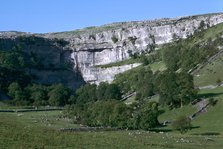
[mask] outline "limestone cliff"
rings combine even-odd
[[[103,81],[111,82],[116,74],[120,73],[138,66],[140,64],[135,64],[109,68],[99,68],[98,65],[103,65],[128,59],[130,51],[133,53],[149,52],[153,50],[155,45],[159,45],[173,41],[173,38],[185,38],[191,35],[201,27],[207,28],[223,22],[223,14],[220,13],[216,14],[201,15],[188,17],[182,17],[174,19],[162,19],[150,21],[144,21],[126,22],[110,24],[99,27],[91,27],[79,30],[68,32],[41,34],[37,34],[13,33],[15,32],[7,33],[1,33],[0,38],[10,38],[16,38],[19,36],[35,36],[47,39],[53,41],[57,38],[65,40],[67,43],[61,48],[63,52],[60,56],[68,63],[72,63],[74,72],[80,72],[85,81],[88,82],[99,83]],[[57,51],[46,52],[48,50],[45,50],[47,56],[53,55]]]
[[[103,65],[120,61],[124,60],[129,58],[129,53],[130,49],[133,53],[137,52],[139,53],[143,51],[150,52],[154,46],[170,42],[175,38],[185,38],[193,34],[202,24],[204,28],[210,27],[219,23],[223,22],[223,14],[211,14],[209,15],[204,15],[187,17],[183,17],[175,19],[163,19],[151,21],[132,22],[128,22],[112,24],[107,25],[99,27],[93,27],[85,29],[72,32],[55,33],[47,34],[46,33],[45,37],[50,38],[62,38],[66,40],[70,43],[68,48],[72,49],[71,58],[74,62],[75,69],[78,69],[82,73],[84,80],[90,82],[92,81],[98,83],[107,80],[105,78],[114,78],[114,75],[110,74],[106,75],[102,78],[98,76],[108,70],[95,67],[97,65]],[[125,70],[131,69],[124,66],[124,67],[113,71],[117,72],[118,74],[120,69]]]

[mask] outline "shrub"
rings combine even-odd
[[[68,88],[65,87],[61,84],[55,84],[57,85],[53,85],[50,87],[50,91],[48,92],[49,100],[49,104],[53,106],[63,106],[67,104],[69,96],[70,96],[70,92]]]
[[[221,80],[219,77],[216,82],[218,86],[220,86],[222,81]]]
[[[118,42],[118,38],[114,36],[111,38],[114,43]]]
[[[190,128],[191,130],[191,122],[190,118],[186,117],[188,116],[182,115],[184,116],[180,116],[172,123],[172,127],[176,130],[180,131],[181,134],[186,133]]]
[[[137,37],[133,36],[135,37],[128,37],[128,39],[134,46],[137,39]]]

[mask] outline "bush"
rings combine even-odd
[[[137,37],[133,36],[135,37],[128,37],[128,39],[134,46],[137,39]]]
[[[68,99],[70,95],[70,90],[62,85],[63,84],[55,84],[57,85],[52,85],[50,88],[50,90],[48,94],[49,98],[49,104],[53,106],[63,106],[67,104],[68,103]]]
[[[180,131],[181,134],[185,133],[189,130],[192,128],[190,127],[192,127],[190,118],[186,116],[180,116],[172,123],[172,127],[176,130]]]
[[[220,86],[222,82],[220,78],[218,78],[216,82],[218,86]]]
[[[75,101],[76,101],[76,104],[82,105],[88,102],[93,102],[97,100],[96,93],[97,86],[94,83],[93,85],[89,84],[85,84],[85,85],[80,87],[80,88],[76,90],[76,93],[77,97]]]
[[[17,105],[28,105],[29,103],[29,101],[27,101],[27,96],[21,87],[20,84],[16,83],[18,82],[14,82],[10,84],[8,88],[8,95],[13,98],[13,102]]]
[[[148,65],[149,63],[149,62],[148,58],[144,55],[142,55],[140,59],[144,66]]]
[[[46,87],[42,85],[32,84],[34,85],[29,85],[29,86],[25,88],[25,90],[29,96],[30,101],[34,104],[32,105],[38,106],[47,105],[47,87]]]
[[[208,102],[211,106],[215,106],[217,103],[219,101],[213,98],[209,98],[208,101]]]
[[[114,43],[118,42],[118,38],[114,36],[111,38]]]

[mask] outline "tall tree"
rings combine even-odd
[[[195,99],[196,93],[197,95],[197,91],[194,89],[194,85],[193,76],[185,72],[182,72],[177,74],[177,82],[179,90],[180,105],[182,108],[184,104],[187,104],[191,102],[194,97]]]
[[[10,84],[8,88],[8,95],[13,98],[15,104],[18,105],[26,105],[30,102],[27,101],[27,97],[25,93],[21,87],[17,82],[14,82]]]
[[[29,97],[31,101],[33,104],[34,105],[36,106],[45,105],[47,104],[47,98],[48,100],[47,93],[47,88],[41,85],[34,84],[32,85],[31,85],[27,87],[26,86],[26,91],[29,95],[31,97]]]
[[[50,90],[48,94],[49,98],[49,104],[53,106],[63,106],[67,104],[68,103],[68,99],[70,95],[70,90],[62,85],[63,84],[55,84],[57,85],[52,85],[50,88]]]
[[[91,101],[92,103],[92,101],[96,101],[97,99],[96,93],[96,89],[97,89],[95,84],[91,85],[92,84],[85,84],[85,85],[81,87],[78,89],[77,89],[76,93],[77,97],[76,102],[78,104],[84,104]]]
[[[160,102],[167,105],[171,108],[177,107],[181,107],[185,104],[188,104],[196,95],[196,91],[194,88],[193,80],[193,76],[185,72],[178,73],[167,70],[168,71],[165,71],[158,76],[156,80],[156,84],[160,95]]]

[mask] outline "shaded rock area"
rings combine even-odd
[[[73,64],[65,56],[67,52],[64,49],[66,42],[62,40],[50,39],[39,37],[27,34],[27,35],[11,37],[9,38],[0,38],[0,50],[7,52],[7,51],[12,50],[21,50],[25,59],[27,65],[25,68],[26,73],[32,76],[32,81],[35,83],[40,83],[48,85],[55,83],[61,83],[73,89],[77,88],[85,82],[83,78],[79,72],[73,69]],[[32,60],[36,62],[34,66]],[[33,64],[30,67],[29,64]]]

